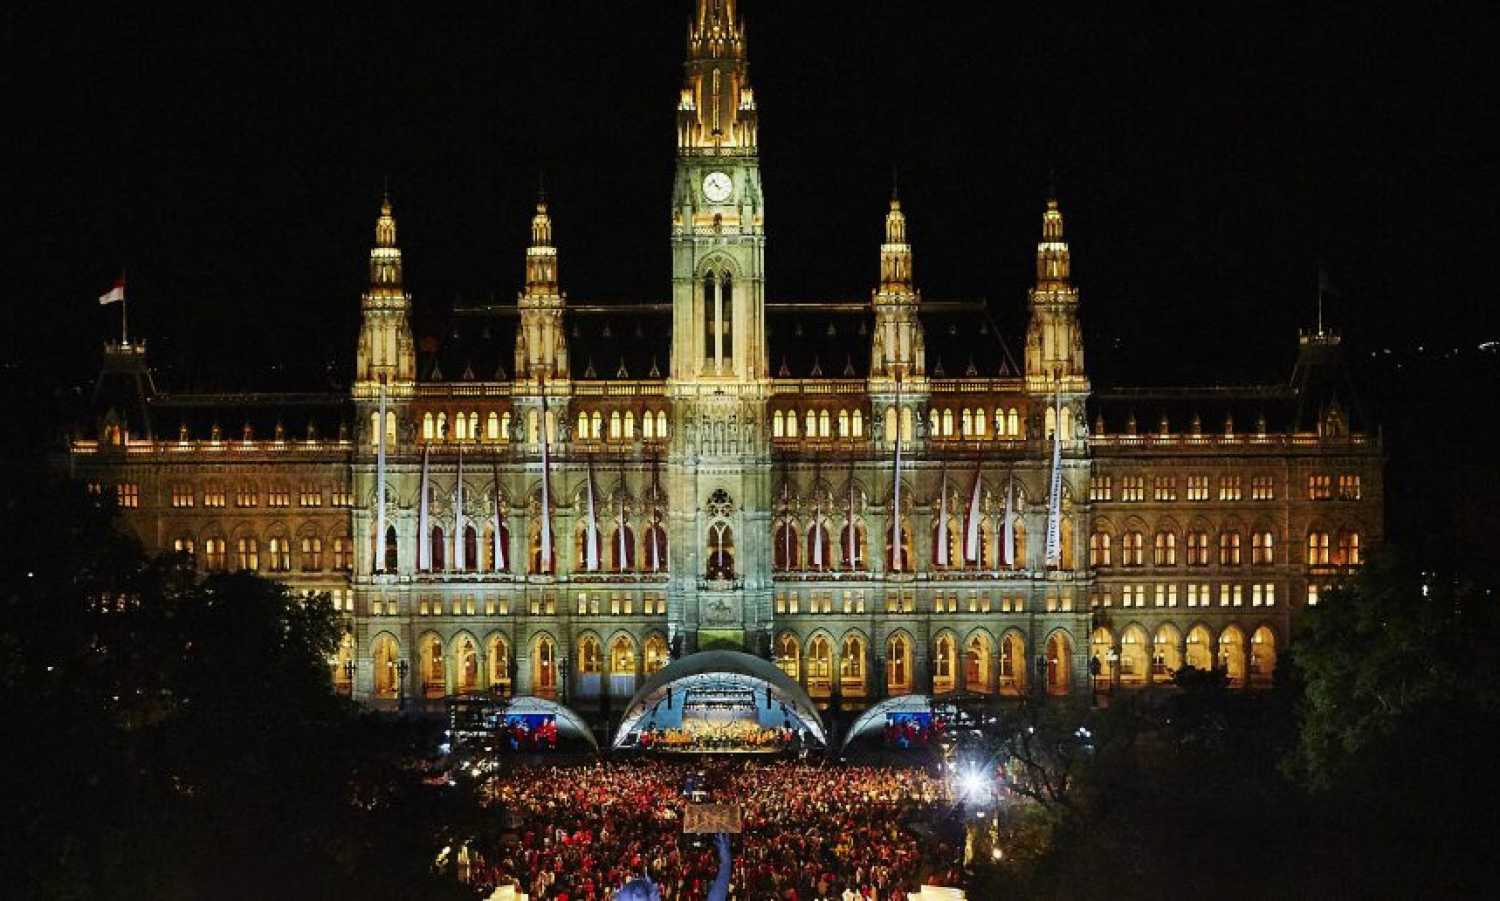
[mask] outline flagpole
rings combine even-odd
[[[122,346],[128,346],[128,320],[127,316],[128,300],[128,291],[122,294],[121,300],[122,316]],[[122,269],[121,281],[124,282],[126,277],[125,269]]]

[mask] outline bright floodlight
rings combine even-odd
[[[977,771],[970,771],[961,777],[960,785],[965,794],[972,796],[979,796],[983,794],[986,788],[986,781],[983,775]]]

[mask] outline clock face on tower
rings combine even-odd
[[[733,193],[733,181],[729,175],[719,170],[708,174],[705,178],[703,184],[703,193],[707,200],[713,203],[720,203],[730,198]]]

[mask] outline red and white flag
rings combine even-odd
[[[125,299],[125,280],[123,275],[115,281],[109,291],[99,297],[99,301],[100,305],[107,305],[116,302],[123,302]]]

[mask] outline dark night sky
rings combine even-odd
[[[1500,116],[1478,97],[1498,35],[1493,22],[1388,18],[1379,4],[1098,4],[936,4],[919,0],[744,1],[762,128],[770,296],[779,300],[864,297],[874,283],[891,166],[897,164],[916,245],[918,283],[928,298],[985,297],[1018,352],[1041,203],[1054,168],[1083,292],[1091,369],[1102,384],[1270,381],[1286,378],[1299,328],[1312,320],[1319,259],[1339,289],[1328,316],[1362,355],[1386,346],[1460,346],[1500,337],[1489,271],[1500,168],[1489,133]],[[92,377],[99,341],[119,327],[116,313],[93,303],[122,265],[129,269],[133,333],[148,337],[164,381],[174,387],[317,387],[347,378],[380,185],[389,174],[421,333],[432,333],[457,297],[515,296],[538,170],[546,170],[568,294],[576,300],[665,299],[669,283],[667,209],[688,2],[509,1],[478,4],[343,7],[281,17],[262,5],[201,4],[188,14],[115,11],[115,19],[6,11],[7,43],[21,49],[2,85],[15,105],[9,142],[23,157],[9,174],[7,215],[19,239],[1,347],[10,365],[38,385]]]

